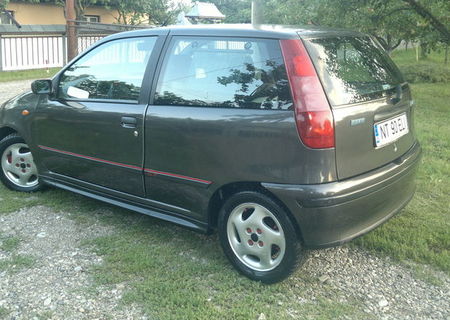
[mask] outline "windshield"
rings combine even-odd
[[[346,37],[331,37],[312,39],[307,39],[306,44],[331,104],[335,106],[365,101],[380,98],[395,91],[397,86],[404,82],[402,75],[387,54],[380,50],[370,38],[365,36],[357,37]]]

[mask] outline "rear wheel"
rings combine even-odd
[[[39,182],[37,169],[30,150],[23,138],[16,134],[13,134],[6,137],[0,141],[0,164],[1,168],[0,175],[0,179],[8,188],[16,191],[29,192],[37,191],[42,188],[42,184]]]
[[[297,237],[295,230],[284,209],[269,197],[256,192],[240,192],[227,200],[220,213],[218,226],[221,244],[226,255],[233,265],[243,274],[251,279],[268,283],[274,283],[280,281],[289,276],[304,259],[305,254]]]

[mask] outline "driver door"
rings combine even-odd
[[[142,197],[145,195],[143,181],[143,118],[147,105],[152,69],[156,64],[151,62],[156,60],[164,39],[156,36],[117,39],[103,43],[82,56],[60,74],[54,99],[42,98],[37,110],[32,130],[37,142],[37,155],[43,168],[44,175],[74,183],[82,183],[86,186],[94,186],[104,191],[115,190]]]

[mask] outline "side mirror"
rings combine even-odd
[[[43,79],[45,80],[36,80],[32,82],[31,87],[32,92],[36,94],[51,94],[52,92],[52,81],[47,79]]]

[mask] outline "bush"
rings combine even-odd
[[[418,63],[414,64],[410,64],[400,65],[399,67],[405,78],[409,83],[429,83],[446,82],[450,82],[450,68],[446,66],[442,65],[434,64],[423,64]]]

